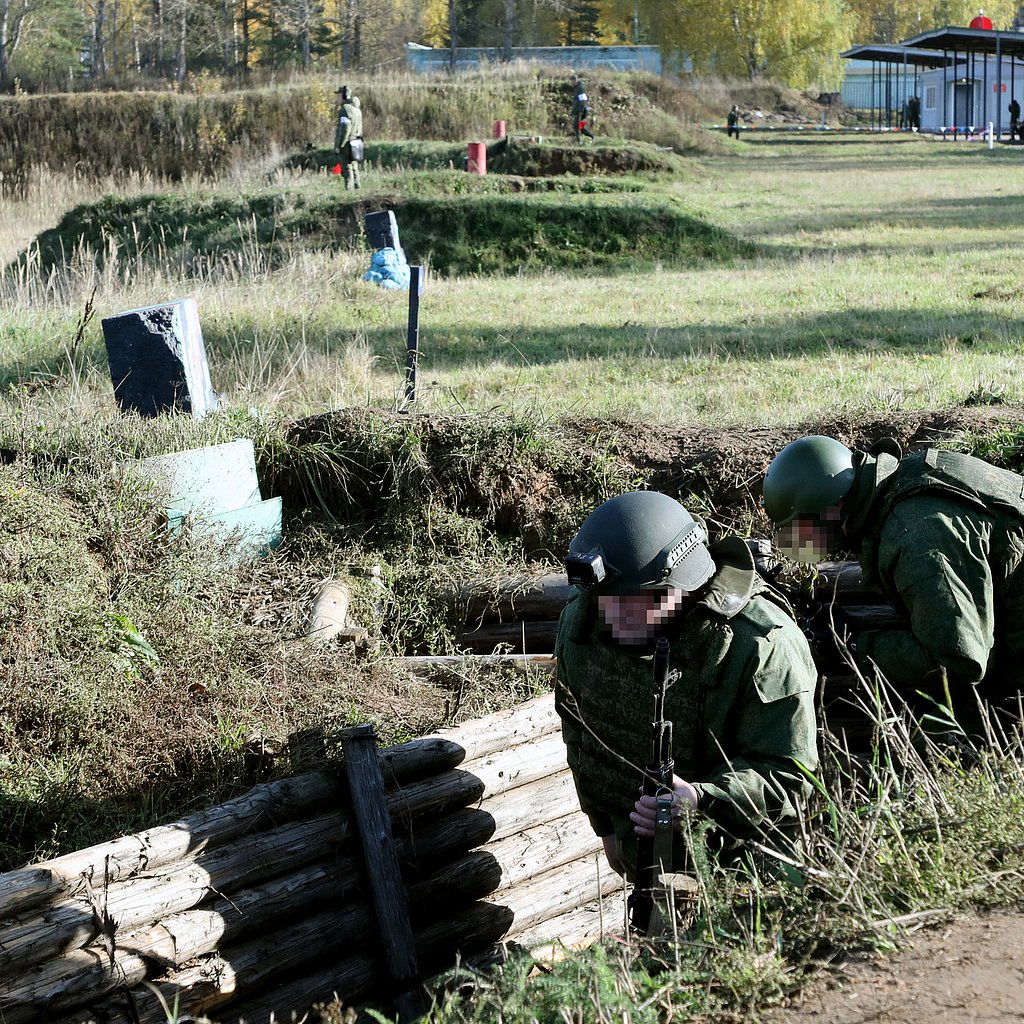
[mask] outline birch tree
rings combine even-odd
[[[10,69],[12,60],[30,25],[33,12],[36,6],[29,0],[0,0],[0,87],[7,88],[13,83]]]

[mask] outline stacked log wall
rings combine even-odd
[[[244,796],[197,815],[0,876],[0,1018],[8,1024],[36,1021],[164,1024],[162,1000],[188,1014],[264,1023],[338,994],[348,1005],[372,995],[385,976],[372,905],[344,776],[338,772],[315,772],[258,786]],[[619,891],[622,881],[597,866],[600,845],[578,807],[550,694],[515,709],[380,752],[387,802],[410,909],[413,939],[421,972],[433,973],[502,939],[540,944],[557,938],[569,944],[594,938],[601,917],[594,901]],[[621,920],[621,911],[606,911],[609,921]],[[563,915],[576,912],[567,931]]]

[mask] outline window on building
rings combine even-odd
[[[936,107],[936,86],[927,86],[924,95],[924,105],[925,109],[934,110]]]

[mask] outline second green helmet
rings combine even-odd
[[[819,435],[810,435],[792,442],[780,451],[769,467],[763,483],[764,508],[769,518],[777,525],[786,525],[799,515],[816,514],[839,502],[851,488],[855,476],[852,451],[836,439]]]

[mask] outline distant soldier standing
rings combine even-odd
[[[571,111],[571,118],[573,126],[573,134],[578,143],[581,139],[581,134],[593,139],[594,137],[587,125],[590,115],[589,99],[583,81],[573,72],[569,79],[573,90],[573,99]]]
[[[740,135],[738,123],[739,119],[739,112],[737,104],[733,104],[727,118],[727,137],[735,135],[738,141]]]
[[[907,100],[907,126],[910,131],[920,131],[921,124],[920,119],[920,99],[915,94]]]
[[[344,167],[345,188],[350,190],[361,188],[360,164],[363,158],[363,122],[360,101],[358,97],[352,95],[348,85],[343,85],[335,92],[341,103],[335,136],[334,152],[341,156]]]

